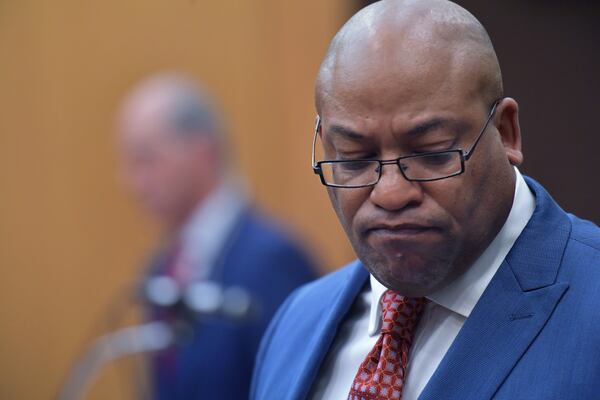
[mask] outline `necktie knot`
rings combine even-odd
[[[384,294],[381,300],[382,308],[382,325],[381,334],[390,334],[400,339],[406,340],[410,343],[414,327],[417,323],[425,303],[425,298],[409,298],[398,294],[391,290],[387,290]]]
[[[411,346],[413,331],[418,321],[425,302],[425,298],[410,298],[404,297],[388,289],[381,298],[382,310],[382,325],[381,334],[374,347],[360,366],[354,380],[348,396],[348,400],[401,400],[403,388],[406,377],[409,351]]]

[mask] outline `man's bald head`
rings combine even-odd
[[[384,0],[366,7],[351,18],[336,35],[330,45],[317,77],[316,100],[318,110],[340,81],[350,82],[373,71],[373,66],[384,64],[392,66],[389,70],[394,75],[380,76],[370,76],[371,80],[422,79],[437,79],[448,85],[450,78],[460,74],[462,79],[469,79],[473,84],[468,95],[480,95],[486,105],[503,96],[502,79],[499,64],[491,41],[485,29],[475,17],[457,4],[444,0]]]
[[[502,82],[497,59],[489,37],[479,22],[465,10],[453,3],[441,0],[384,0],[366,8],[353,17],[334,38],[319,72],[316,91],[317,108],[320,118],[319,132],[322,141],[325,172],[342,182],[351,182],[358,187],[329,188],[328,192],[335,210],[358,256],[369,271],[387,287],[409,296],[423,296],[445,287],[466,271],[493,239],[504,223],[511,207],[515,185],[514,166],[522,161],[517,103],[512,99],[502,98]]]

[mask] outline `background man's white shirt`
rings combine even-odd
[[[226,243],[243,211],[248,205],[246,197],[244,192],[237,183],[231,180],[227,180],[212,192],[198,206],[183,227],[179,236],[179,240],[182,246],[182,253],[177,262],[177,267],[183,270],[177,272],[186,276],[184,282],[203,280],[208,277],[214,268],[219,256],[223,251],[223,247]]]

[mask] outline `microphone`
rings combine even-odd
[[[233,286],[225,287],[213,281],[194,281],[181,288],[173,278],[166,276],[155,276],[147,279],[142,288],[142,297],[145,302],[155,307],[175,311],[178,315],[195,320],[210,316],[218,316],[242,322],[256,317],[260,307],[247,290],[239,286]]]

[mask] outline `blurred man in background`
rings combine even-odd
[[[135,88],[125,100],[118,121],[119,144],[122,155],[125,182],[147,211],[159,221],[163,232],[162,242],[145,278],[146,283],[154,277],[169,278],[178,293],[184,294],[194,283],[211,281],[222,288],[241,287],[257,305],[256,312],[242,321],[236,321],[226,315],[196,315],[190,324],[189,316],[195,314],[179,302],[178,308],[150,307],[150,316],[170,323],[175,327],[184,319],[192,329],[170,348],[153,356],[151,361],[154,397],[160,399],[247,399],[253,361],[262,333],[277,307],[294,288],[312,279],[314,271],[307,257],[282,229],[256,211],[231,173],[226,157],[223,122],[209,96],[186,77],[171,75],[159,75],[148,79]]]

